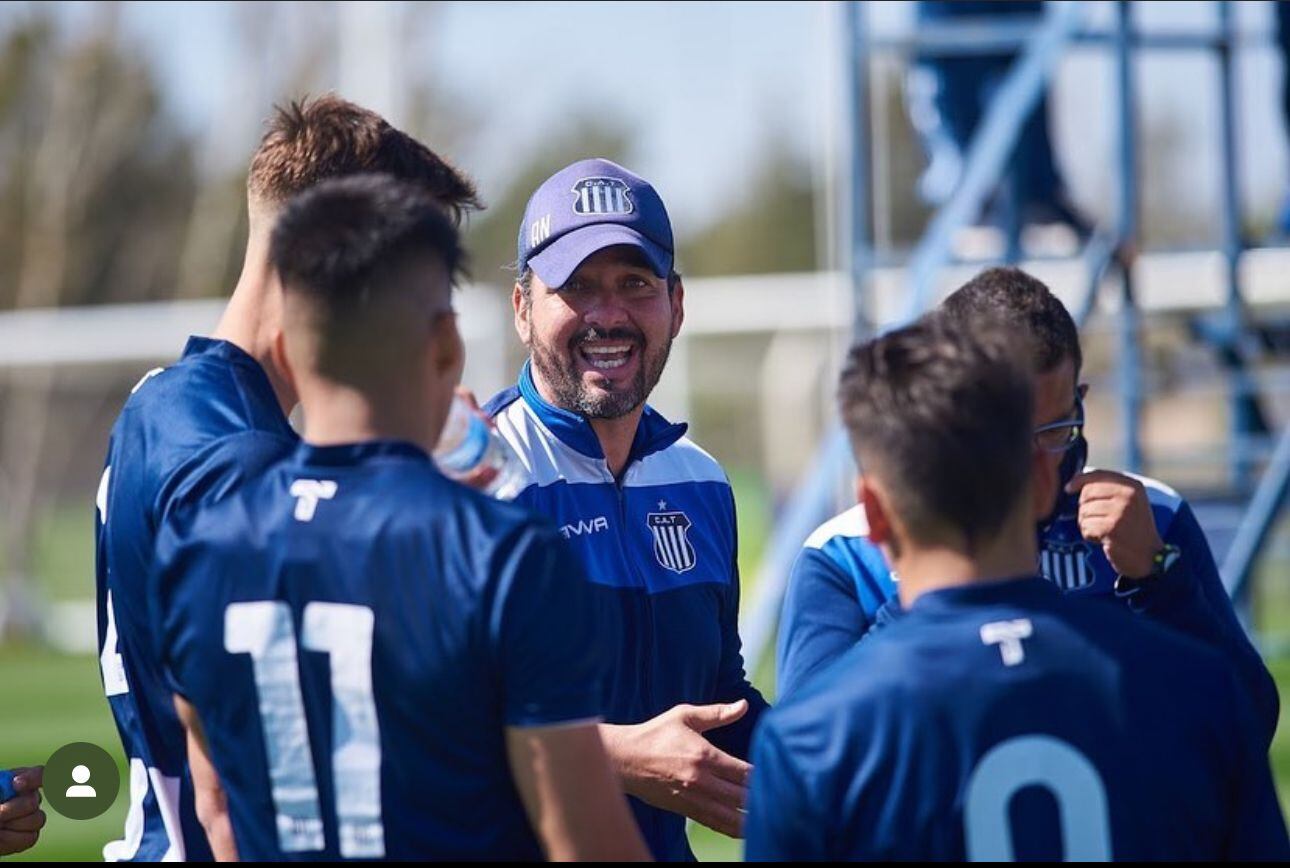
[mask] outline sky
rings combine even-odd
[[[479,180],[486,199],[504,188],[525,149],[575,116],[599,115],[630,130],[632,168],[651,179],[663,194],[679,227],[702,226],[746,191],[768,141],[779,140],[811,164],[822,183],[840,148],[842,42],[838,4],[823,2],[694,3],[618,2],[276,4],[123,3],[121,25],[126,40],[161,71],[167,104],[180,124],[199,135],[219,122],[220,135],[211,137],[208,158],[217,169],[244,160],[273,101],[273,68],[243,72],[243,44],[272,31],[285,52],[293,49],[292,35],[340,19],[340,61],[324,65],[318,89],[334,89],[398,118],[404,111],[398,80],[425,75],[476,118],[473,130],[450,153]],[[1209,209],[1218,186],[1214,66],[1204,57],[1170,53],[1147,56],[1138,65],[1141,104],[1148,123],[1169,123],[1180,135],[1179,158],[1162,175],[1181,207]],[[1054,135],[1075,197],[1098,209],[1110,196],[1107,162],[1113,144],[1110,58],[1096,51],[1077,50],[1062,62],[1054,87]],[[1273,209],[1287,183],[1287,150],[1279,112],[1280,60],[1268,45],[1256,45],[1240,54],[1242,186],[1252,209]],[[1136,4],[1140,25],[1149,30],[1205,30],[1217,20],[1214,2]],[[867,3],[872,29],[881,35],[907,32],[912,23],[911,3]],[[1270,3],[1235,3],[1238,26],[1246,32],[1266,31],[1271,21]],[[57,7],[73,25],[101,12],[90,2]],[[1109,21],[1109,3],[1089,4],[1093,21]],[[0,6],[0,27],[26,5]]]

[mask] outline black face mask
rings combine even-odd
[[[1041,538],[1061,514],[1075,511],[1078,505],[1079,495],[1066,493],[1065,486],[1084,469],[1088,454],[1088,444],[1082,432],[1065,454],[1059,468],[1059,491],[1052,512],[1038,523]]]

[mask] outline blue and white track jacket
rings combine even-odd
[[[539,395],[527,363],[517,384],[489,401],[486,409],[528,472],[526,483],[515,500],[553,521],[582,561],[613,638],[604,653],[612,658],[605,721],[616,724],[639,724],[683,703],[700,705],[748,699],[751,709],[738,723],[707,733],[714,746],[746,760],[753,727],[767,703],[746,677],[737,627],[740,588],[733,493],[721,466],[685,436],[686,424],[672,424],[648,406],[642,416],[626,467],[617,480],[610,471],[596,435],[584,417],[549,404]],[[685,818],[630,799],[636,818],[656,860],[693,859],[685,834]]]

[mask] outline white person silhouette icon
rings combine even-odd
[[[72,777],[75,783],[66,790],[66,798],[95,798],[97,794],[93,786],[88,785],[91,775],[90,769],[84,765],[77,765],[72,772]]]

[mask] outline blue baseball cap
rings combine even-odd
[[[584,260],[601,249],[617,245],[630,245],[641,250],[653,273],[665,279],[673,269],[674,245],[669,217],[660,196],[648,182],[614,162],[600,158],[578,161],[554,174],[540,185],[528,202],[519,232],[517,261],[521,272],[530,268],[548,287],[562,287]]]

